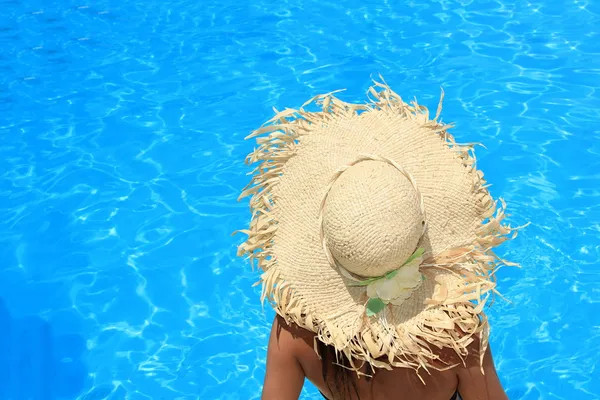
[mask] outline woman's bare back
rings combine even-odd
[[[450,400],[458,390],[464,400],[486,399],[501,400],[507,399],[498,379],[489,351],[484,358],[485,377],[481,372],[478,355],[474,355],[467,363],[466,367],[456,367],[446,371],[429,370],[429,374],[421,370],[422,382],[413,370],[402,368],[388,370],[378,369],[372,378],[362,377],[359,380],[354,372],[347,373],[347,384],[355,387],[359,397],[354,394],[347,400],[402,400],[407,399]],[[263,393],[263,399],[276,399],[280,400],[297,399],[306,377],[329,399],[335,399],[330,387],[335,387],[333,374],[327,373],[327,382],[323,377],[323,368],[321,360],[314,350],[315,334],[295,325],[287,325],[282,318],[278,317],[274,321],[268,350],[267,371]],[[446,360],[456,359],[453,352],[448,351],[439,355]]]

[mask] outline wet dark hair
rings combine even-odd
[[[340,364],[346,367],[350,368],[350,363],[348,359],[344,354],[338,354],[336,359],[336,352],[333,346],[329,346],[317,339],[317,346],[318,352],[321,358],[322,376],[332,395],[334,400],[341,399],[356,399],[360,400],[358,389],[353,375],[353,372],[337,364]]]

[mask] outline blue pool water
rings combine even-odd
[[[470,1],[337,1],[97,0],[0,0],[0,399],[258,399],[264,373],[266,340],[273,311],[261,308],[254,283],[259,277],[234,255],[241,238],[229,235],[249,221],[247,204],[235,200],[248,179],[242,159],[254,146],[242,138],[272,115],[272,107],[296,107],[315,94],[346,87],[343,100],[363,101],[372,74],[380,73],[398,93],[435,108],[441,85],[447,91],[443,120],[456,122],[454,133],[460,141],[483,141],[477,157],[496,195],[506,198],[513,224],[533,222],[501,255],[524,264],[522,269],[503,269],[499,274],[499,289],[512,303],[498,301],[490,312],[493,327],[491,343],[501,379],[511,399],[600,399],[600,60],[600,3],[594,0]],[[306,385],[303,399],[318,399],[313,387]]]

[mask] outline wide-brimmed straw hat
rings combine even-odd
[[[360,105],[346,103],[329,94],[316,96],[297,110],[289,109],[281,112],[249,136],[257,139],[258,147],[247,157],[247,162],[257,164],[252,181],[240,197],[249,196],[252,216],[247,239],[239,248],[239,255],[248,255],[264,271],[261,276],[263,299],[268,299],[283,318],[317,334],[318,339],[347,356],[357,372],[365,361],[376,367],[440,368],[439,348],[452,348],[463,359],[468,353],[467,348],[475,340],[480,340],[481,360],[487,344],[488,326],[483,307],[495,287],[494,270],[503,262],[491,250],[516,234],[516,230],[502,223],[505,207],[490,196],[481,172],[476,168],[473,145],[457,145],[448,131],[449,126],[440,122],[441,100],[435,117],[431,119],[426,108],[414,102],[407,104],[384,83],[377,82],[369,91],[370,102]],[[313,104],[321,105],[321,111],[306,110]]]

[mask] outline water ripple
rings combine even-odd
[[[533,223],[502,255],[523,262],[523,269],[506,268],[500,272],[499,290],[513,303],[497,302],[490,312],[493,323],[492,343],[500,375],[511,399],[595,399],[600,387],[592,376],[598,365],[600,330],[593,316],[600,312],[599,238],[600,94],[595,83],[600,73],[600,9],[597,2],[581,0],[571,2],[442,0],[434,2],[392,1],[298,2],[122,2],[26,1],[0,0],[0,196],[0,297],[15,320],[31,315],[49,322],[56,337],[81,337],[84,344],[86,380],[74,391],[55,394],[84,399],[258,399],[264,374],[266,340],[273,311],[261,309],[255,275],[235,254],[240,239],[229,235],[248,221],[247,204],[235,201],[247,178],[242,161],[253,145],[242,139],[271,115],[272,107],[296,107],[314,94],[347,87],[341,95],[347,101],[363,100],[371,74],[380,74],[407,99],[416,96],[429,107],[436,107],[440,85],[447,91],[443,119],[457,123],[454,133],[459,140],[484,142],[477,156],[495,195],[506,198],[513,224]],[[13,394],[40,377],[26,375],[25,381],[12,385]],[[318,399],[315,389],[307,384],[302,398]]]

